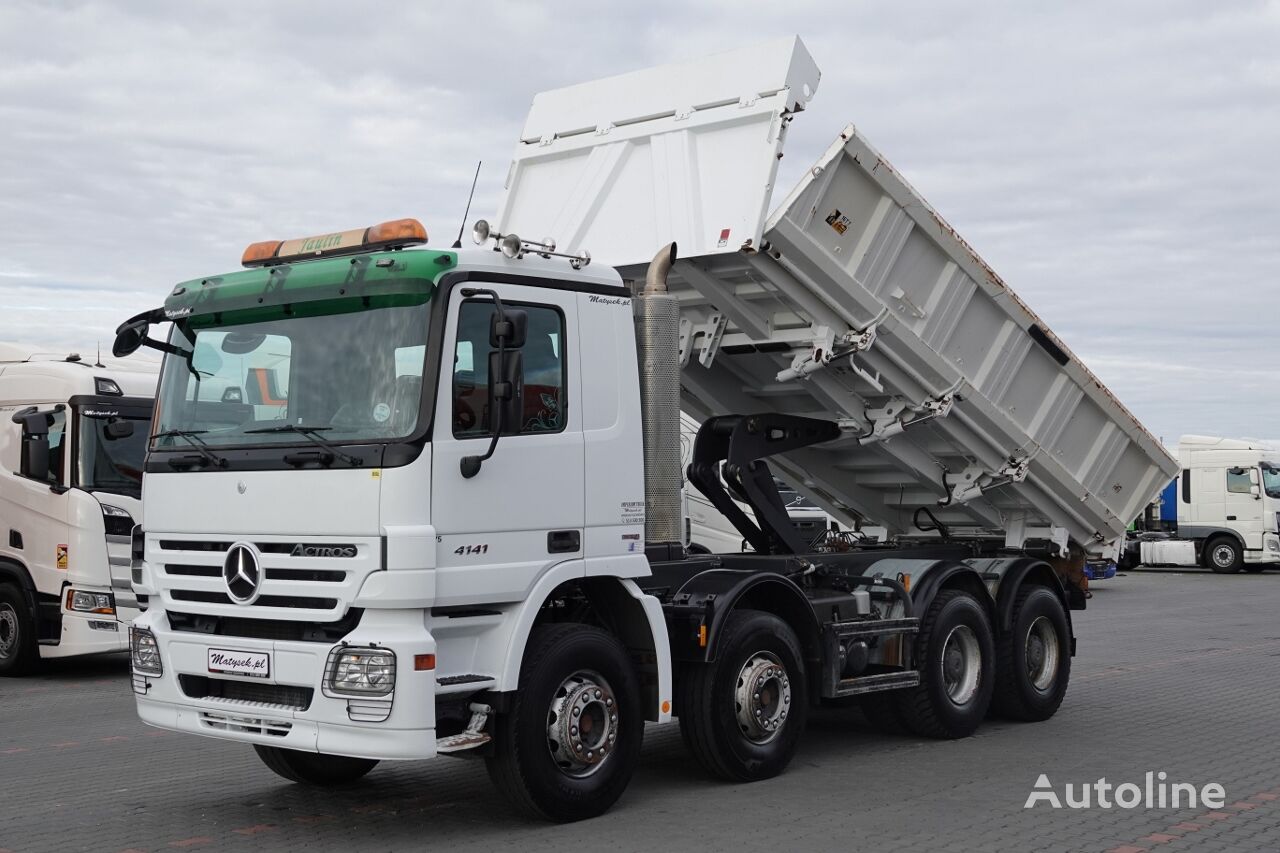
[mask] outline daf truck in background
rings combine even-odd
[[[23,675],[35,670],[43,659],[127,650],[127,627],[139,610],[130,585],[130,538],[135,519],[141,520],[142,471],[158,369],[139,359],[131,362],[92,363],[77,355],[49,354],[30,346],[0,342],[0,675]]]
[[[1185,434],[1179,440],[1177,452],[1181,470],[1140,518],[1142,530],[1131,535],[1124,553],[1125,566],[1201,566],[1218,573],[1260,572],[1268,568],[1280,568],[1280,450],[1261,442]]]
[[[252,745],[269,769],[312,786],[351,783],[384,759],[481,756],[497,786],[523,810],[558,822],[600,815],[622,795],[637,764],[645,723],[677,720],[692,755],[715,777],[744,782],[777,776],[793,758],[813,704],[856,696],[873,719],[939,739],[970,735],[990,711],[1028,722],[1053,716],[1066,694],[1075,642],[1070,615],[1085,599],[1069,579],[1078,561],[1115,555],[1128,522],[1174,472],[1162,448],[878,154],[849,127],[772,217],[765,216],[787,127],[818,87],[818,70],[798,38],[539,94],[519,140],[497,226],[476,223],[478,249],[432,250],[414,219],[248,247],[241,270],[180,282],[160,306],[121,324],[114,351],[165,350],[132,582],[150,603],[131,628],[131,677],[140,716],[149,725]],[[699,420],[688,479],[735,527],[754,553],[689,554],[682,543],[681,410]],[[809,548],[789,521],[774,471],[826,508],[882,525],[889,540],[842,551]],[[200,387],[239,384],[247,369],[260,370],[278,405],[249,408]]]

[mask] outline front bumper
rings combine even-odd
[[[116,614],[98,614],[68,611],[64,600],[61,609],[61,626],[58,645],[40,645],[40,657],[47,659],[128,651],[128,623],[120,620],[121,613],[118,607]],[[77,589],[96,592],[107,592],[110,590],[93,588],[80,585]],[[127,615],[131,615],[137,611],[129,610]]]
[[[423,625],[421,610],[368,611],[345,641],[351,645],[377,645],[396,653],[396,681],[388,716],[381,723],[352,719],[352,714],[360,715],[361,698],[327,696],[322,689],[325,665],[333,645],[326,643],[279,641],[172,631],[162,610],[145,613],[134,623],[155,633],[164,671],[160,677],[131,674],[139,716],[145,723],[160,728],[227,740],[329,754],[376,759],[425,759],[436,755],[435,718],[435,671],[414,671],[414,655],[435,654],[435,641]],[[203,679],[261,687],[296,688],[280,692],[297,695],[296,687],[312,690],[306,705],[216,697],[196,698],[191,685]],[[271,654],[271,670],[269,678],[248,678],[208,672],[208,649]]]

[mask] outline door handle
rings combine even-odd
[[[547,547],[548,553],[572,553],[580,550],[581,538],[580,531],[575,530],[549,531],[547,538]]]

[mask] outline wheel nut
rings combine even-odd
[[[617,721],[617,716],[616,714],[612,714],[610,718],[611,723],[616,723]]]
[[[573,715],[576,716],[580,716],[581,710],[582,709],[574,707],[573,711]]]
[[[594,692],[594,697],[598,699],[601,698],[602,694],[600,690],[596,689]]]
[[[570,730],[570,734],[576,736],[578,733],[577,727],[573,726]]]
[[[608,707],[612,707],[613,703],[613,699],[611,697],[606,699],[606,706]]]

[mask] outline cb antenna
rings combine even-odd
[[[462,237],[469,214],[469,210],[473,199],[480,169],[483,161],[479,160],[477,165],[466,207],[457,238],[451,248],[458,249],[462,248]]]

